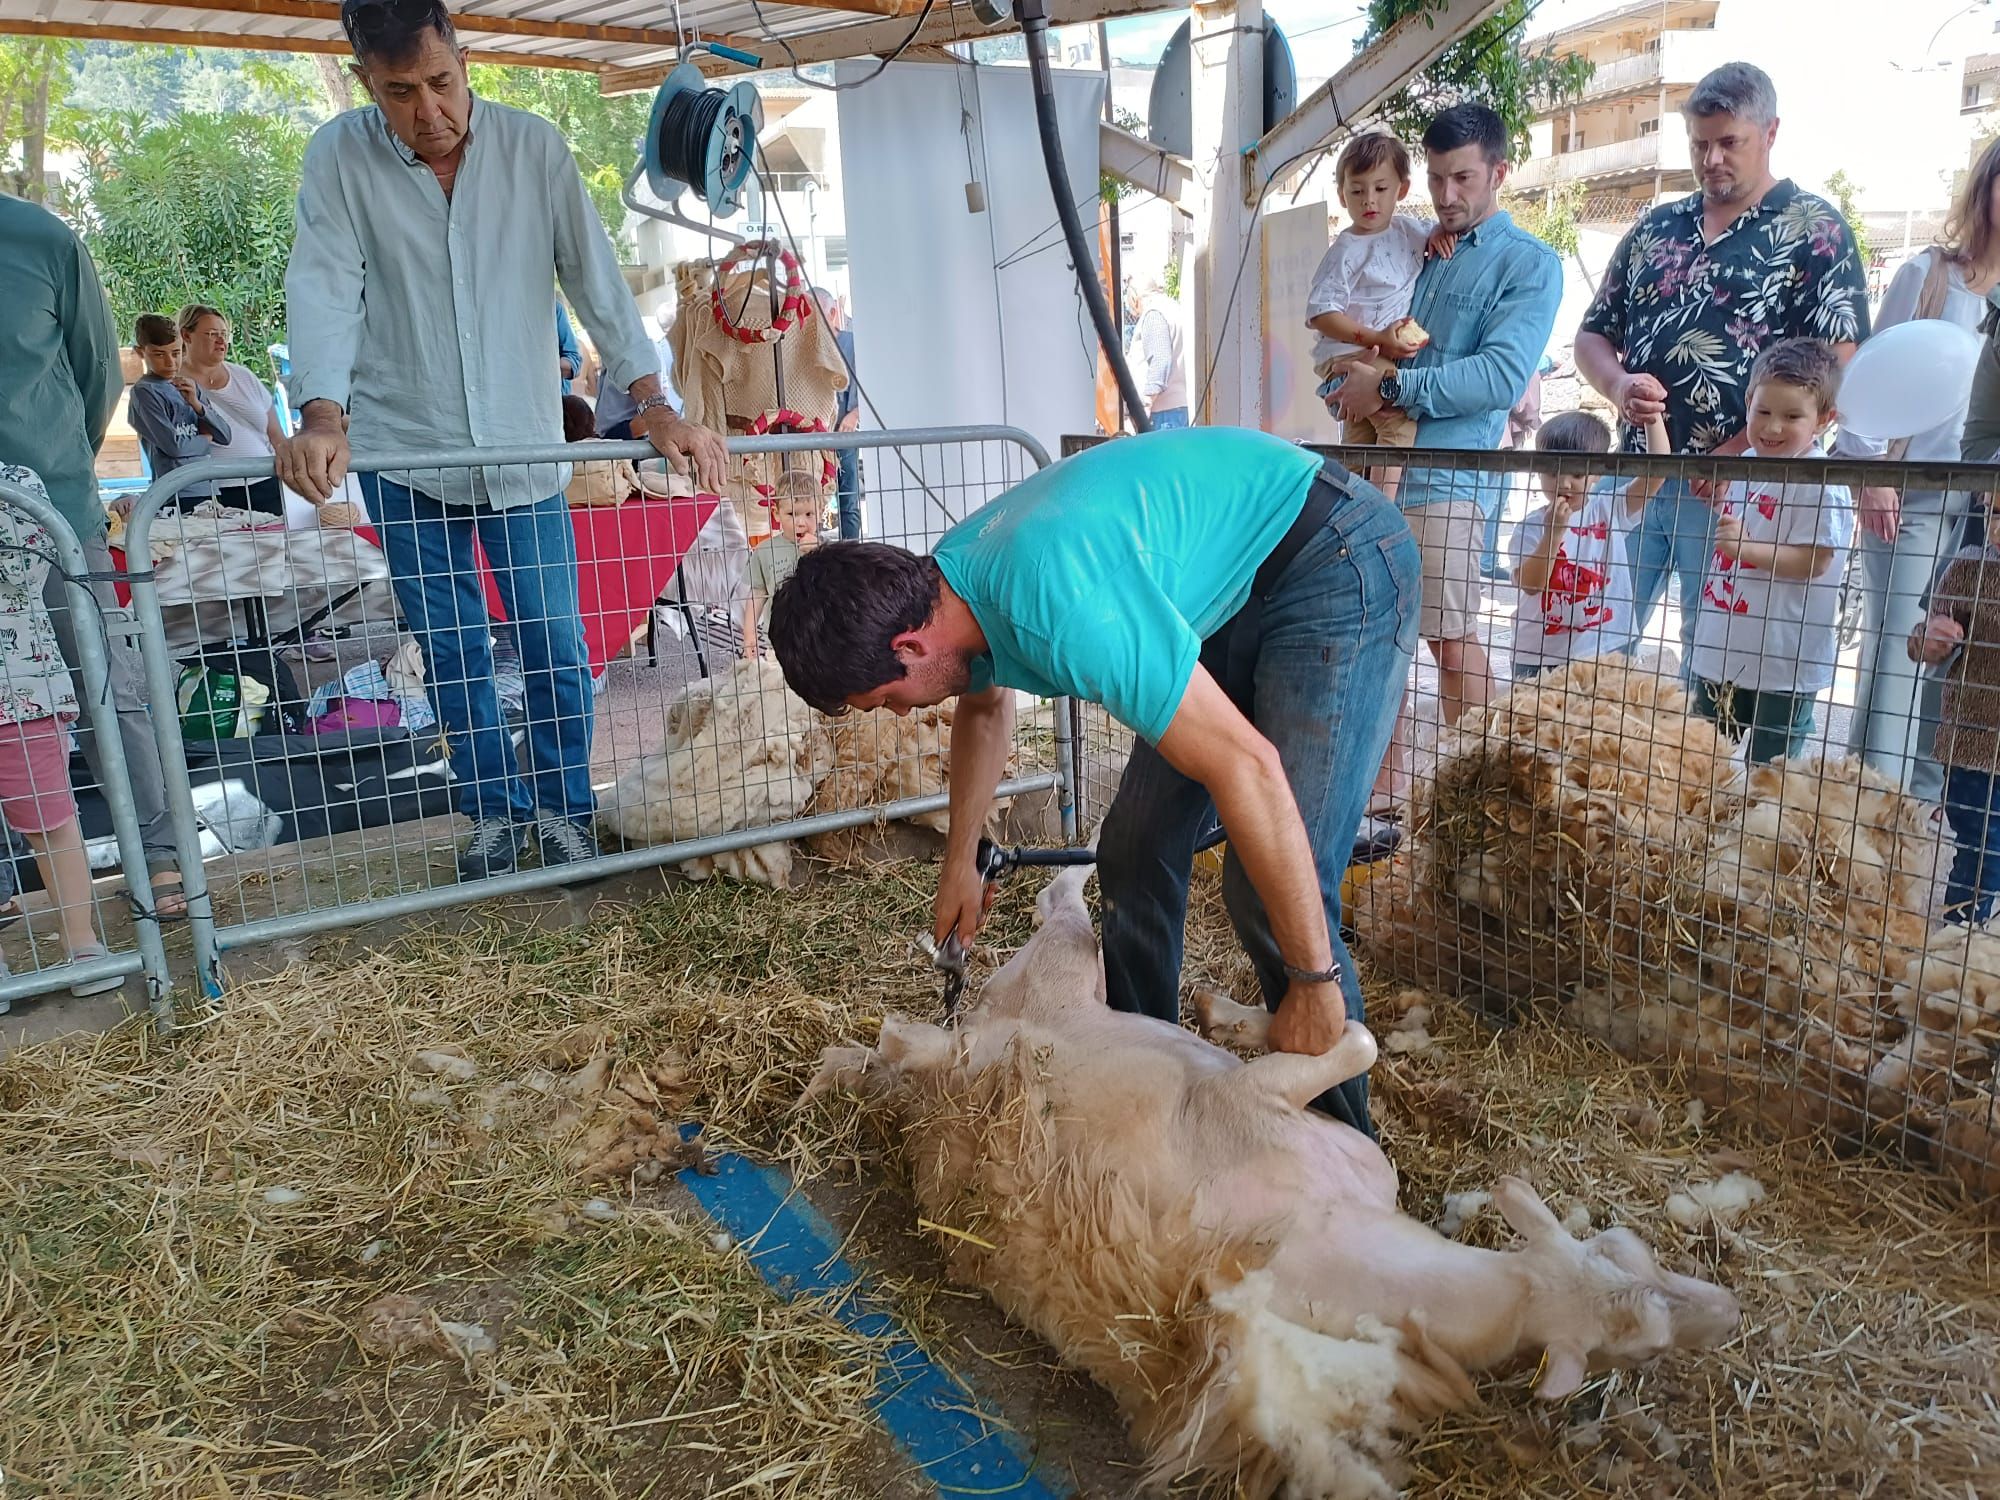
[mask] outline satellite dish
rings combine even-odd
[[[1190,22],[1183,20],[1160,57],[1149,98],[1147,137],[1153,144],[1181,157],[1193,154]],[[1269,130],[1292,111],[1296,104],[1297,80],[1291,49],[1276,21],[1265,18],[1263,130]]]

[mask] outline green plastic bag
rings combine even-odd
[[[197,663],[182,666],[176,695],[183,739],[210,741],[254,736],[271,693],[264,684],[242,674]]]

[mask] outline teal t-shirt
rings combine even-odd
[[[1239,428],[1197,427],[1107,441],[1038,473],[950,528],[933,551],[944,578],[969,607],[989,646],[971,668],[974,692],[996,684],[1045,696],[1071,695],[1098,703],[1144,738],[1156,743],[1176,713],[1198,660],[1202,641],[1244,606],[1256,571],[1298,516],[1322,461],[1311,453],[1270,434]]]

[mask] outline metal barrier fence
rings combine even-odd
[[[799,541],[832,517],[836,451],[870,455],[861,495],[870,537],[924,551],[953,523],[1048,461],[1035,440],[1014,428],[978,427],[732,439],[730,495],[720,501],[677,491],[643,442],[356,456],[347,494],[308,528],[289,529],[212,492],[269,476],[270,462],[208,461],[164,475],[131,510],[123,538],[167,780],[167,801],[186,870],[197,968],[213,993],[224,952],[287,937],[673,863],[783,882],[796,839],[838,863],[866,858],[874,824],[942,821],[951,710],[821,719],[788,693],[764,646],[756,615],[798,551],[775,534],[789,525]],[[1056,702],[1022,713],[1003,798],[1048,794],[1073,833],[1069,705]],[[490,498],[477,525],[453,503]],[[564,503],[556,465],[579,464]]]
[[[2000,487],[2000,465],[1398,451],[1401,492],[1466,497],[1408,512],[1423,553],[1427,612],[1392,762],[1378,774],[1373,810],[1403,826],[1395,857],[1349,871],[1344,919],[1374,977],[1435,989],[1503,1013],[1551,1005],[1629,1054],[1676,1064],[1710,1102],[1748,1108],[1778,1131],[1809,1129],[1929,1160],[1985,1192],[2000,1186],[2000,916],[2000,549],[1982,551],[1988,497]],[[1130,739],[1094,708],[1079,717],[1077,786],[1084,819],[1100,817]],[[1871,536],[1857,515],[1864,488],[1901,497],[1896,541]],[[1315,450],[1383,480],[1382,449]],[[1551,538],[1551,502],[1560,494],[1565,515]]]
[[[135,973],[144,978],[151,1015],[163,1030],[172,1026],[169,974],[148,873],[147,849],[132,793],[137,767],[128,769],[127,756],[153,754],[142,705],[135,705],[122,733],[111,682],[134,653],[119,627],[130,622],[102,600],[111,592],[102,567],[94,568],[73,530],[46,497],[0,478],[0,819],[4,819],[6,896],[13,905],[0,946],[0,1011],[19,998],[67,989],[78,995],[109,993]],[[120,912],[100,877],[122,873],[130,912]]]

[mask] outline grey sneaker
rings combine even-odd
[[[594,836],[587,827],[561,817],[544,815],[537,820],[534,829],[543,868],[551,868],[593,860],[599,856],[600,850]],[[603,877],[589,874],[582,883]]]
[[[472,881],[513,872],[517,866],[517,857],[522,844],[522,831],[509,819],[488,817],[477,820],[456,864],[459,881]]]

